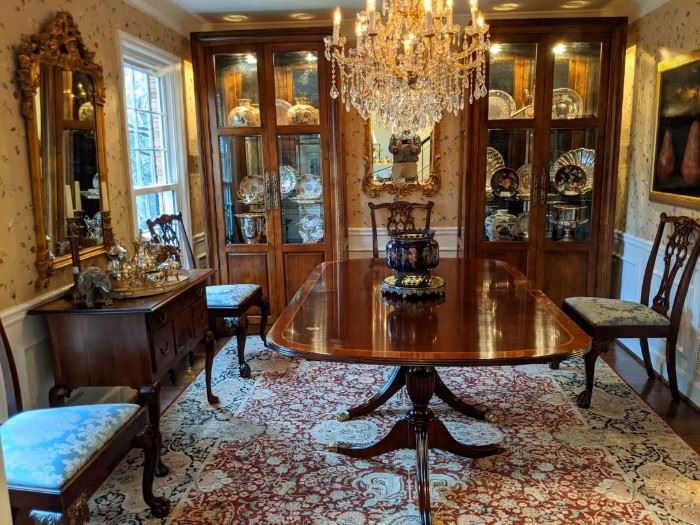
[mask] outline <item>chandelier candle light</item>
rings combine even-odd
[[[456,114],[464,108],[466,92],[470,102],[488,93],[485,84],[485,56],[489,46],[488,25],[478,7],[478,0],[469,0],[471,24],[463,29],[453,21],[453,0],[383,0],[381,13],[377,13],[376,0],[367,0],[366,9],[357,14],[355,25],[356,47],[346,52],[347,39],[340,34],[341,13],[338,7],[335,12],[332,37],[325,37],[326,57],[332,64],[332,78],[331,97],[336,98],[340,96],[347,110],[353,105],[365,120],[373,114],[383,126],[394,129],[421,129],[440,121],[444,110]]]

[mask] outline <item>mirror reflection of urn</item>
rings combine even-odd
[[[241,234],[246,244],[258,244],[264,242],[265,230],[265,215],[262,213],[241,213],[235,215],[237,221],[240,229]]]

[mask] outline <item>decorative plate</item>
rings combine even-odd
[[[324,236],[324,223],[322,217],[315,215],[303,215],[297,223],[301,238],[303,243],[317,243],[322,241]]]
[[[490,183],[495,196],[502,197],[511,197],[518,193],[517,192],[520,184],[519,178],[515,170],[505,167],[503,167],[495,171],[492,176]]]
[[[281,197],[285,198],[291,194],[295,190],[297,183],[297,171],[291,166],[286,165],[282,165],[280,168],[280,187]]]
[[[262,202],[264,191],[264,182],[262,177],[258,175],[251,176],[247,176],[242,179],[239,185],[238,196],[244,203],[249,204]]]
[[[525,163],[516,171],[520,181],[519,193],[529,195],[531,190],[531,175],[532,165],[529,163]]]
[[[288,114],[289,109],[292,107],[290,103],[282,99],[276,98],[276,121],[278,125],[290,125]]]
[[[516,109],[516,105],[512,96],[506,92],[501,90],[489,90],[489,102],[488,119],[509,119]]]
[[[571,164],[560,167],[555,175],[554,184],[560,194],[571,196],[579,195],[584,192],[587,184],[587,176],[585,171],[581,167]]]
[[[557,119],[569,119],[580,118],[583,114],[583,101],[580,95],[574,90],[567,88],[557,88],[553,90],[552,113],[552,118]]]
[[[320,198],[323,190],[320,177],[312,174],[305,174],[300,180],[296,187],[299,197],[305,200],[311,200]]]
[[[499,169],[505,167],[505,163],[503,158],[499,152],[495,148],[491,147],[487,147],[487,153],[486,176],[486,189],[490,188],[490,184],[491,178],[494,172]]]
[[[555,161],[550,169],[550,178],[555,187],[557,186],[556,179],[557,172],[564,166],[572,165],[582,168],[586,176],[586,186],[580,191],[583,193],[593,190],[594,177],[595,155],[595,151],[587,148],[578,148],[567,152],[563,154]]]

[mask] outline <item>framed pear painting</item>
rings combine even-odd
[[[658,106],[654,167],[651,192],[650,196],[651,200],[688,207],[700,208],[700,49],[692,53],[680,56],[659,63],[657,80]]]

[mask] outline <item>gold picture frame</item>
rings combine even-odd
[[[654,151],[650,193],[650,200],[663,203],[691,208],[700,209],[700,49],[659,63],[657,71],[657,97]]]

